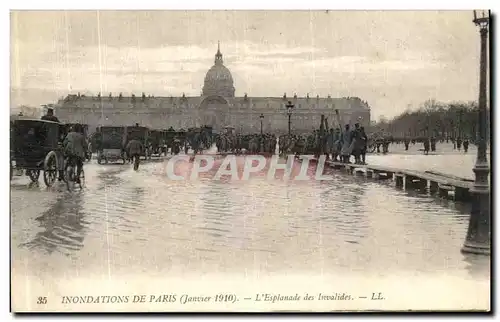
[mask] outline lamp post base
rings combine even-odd
[[[465,243],[461,250],[462,253],[471,254],[483,255],[490,256],[491,254],[490,245],[478,244],[466,242]]]
[[[491,241],[490,214],[490,196],[489,191],[472,191],[473,195],[473,200],[471,210],[471,215],[470,217],[466,240],[461,251],[463,253],[468,253],[484,255],[490,255]]]

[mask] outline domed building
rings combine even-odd
[[[234,98],[235,91],[233,79],[231,73],[228,68],[223,65],[223,57],[220,51],[220,44],[219,42],[217,52],[215,56],[215,60],[214,64],[208,71],[205,77],[204,81],[203,92],[203,96],[213,96],[213,95],[226,97],[230,98]]]
[[[222,131],[225,126],[232,126],[239,133],[259,133],[262,127],[263,132],[288,133],[288,110],[287,105],[292,104],[291,115],[291,131],[296,132],[309,132],[320,127],[321,114],[328,118],[330,126],[339,122],[343,124],[359,122],[365,126],[370,125],[370,108],[368,103],[356,97],[332,98],[329,94],[328,97],[311,96],[307,93],[303,96],[282,94],[284,96],[266,97],[253,97],[249,96],[235,97],[234,81],[230,70],[225,66],[219,43],[215,57],[214,64],[206,73],[201,96],[155,97],[147,94],[126,96],[121,93],[117,95],[112,93],[106,96],[69,95],[55,105],[55,113],[62,122],[88,124],[91,131],[98,126],[127,126],[139,123],[152,129],[166,129],[170,127],[177,129],[184,129],[206,125],[213,127],[215,131]]]

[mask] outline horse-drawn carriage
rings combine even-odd
[[[150,151],[150,155],[153,155],[160,156],[164,151],[166,155],[165,147],[164,146],[166,141],[167,135],[167,131],[163,130],[151,130],[149,134]]]
[[[18,119],[11,123],[12,129],[11,148],[12,154],[10,166],[11,168],[11,180],[14,169],[22,169],[32,182],[38,182],[41,171],[43,171],[44,184],[49,187],[53,185],[57,178],[58,172],[65,170],[65,162],[62,147],[62,142],[67,132],[67,125],[46,120],[32,119]]]
[[[112,127],[105,126],[98,128],[98,144],[97,142],[98,147],[97,151],[99,164],[111,162],[115,162],[118,160],[122,160],[123,164],[125,164],[126,160],[124,148],[124,143],[126,135],[125,127]]]

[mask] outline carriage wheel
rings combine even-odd
[[[102,160],[103,160],[101,156],[99,156],[97,162],[98,160],[98,164],[102,164]]]
[[[40,170],[29,170],[27,173],[27,174],[30,178],[32,182],[38,182],[40,174]]]
[[[56,180],[58,172],[58,162],[56,153],[52,150],[46,157],[44,163],[44,182],[47,187],[51,187],[54,183]]]

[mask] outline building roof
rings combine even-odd
[[[297,107],[330,107],[334,108],[337,104],[343,108],[350,107],[369,109],[368,103],[357,97],[345,97],[339,98],[312,96],[307,95],[300,97],[294,93],[291,97],[285,94],[280,97],[251,97],[246,94],[242,97],[234,97],[235,90],[232,76],[230,71],[223,63],[223,56],[220,50],[220,42],[215,55],[214,65],[208,71],[205,76],[202,96],[186,97],[183,93],[182,97],[156,97],[144,94],[138,95],[125,96],[121,93],[118,95],[101,96],[99,93],[97,96],[73,95],[69,95],[58,103],[61,105],[75,103],[78,107],[80,101],[84,104],[89,101],[93,101],[91,107],[94,107],[101,102],[106,103],[114,103],[118,101],[126,103],[138,104],[145,103],[145,108],[149,108],[148,106],[152,99],[157,102],[155,108],[166,106],[198,105],[202,103],[205,98],[212,96],[220,96],[231,105],[242,106],[256,106],[260,107],[273,106],[285,104],[289,101]],[[343,104],[339,104],[341,99]]]

